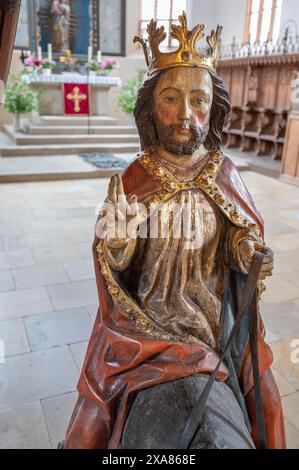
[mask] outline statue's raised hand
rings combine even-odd
[[[137,197],[134,195],[128,200],[125,194],[121,176],[117,175],[111,177],[108,190],[106,217],[107,222],[106,226],[107,232],[107,243],[110,248],[121,248],[127,244],[130,239],[135,239],[136,237],[138,226],[143,219],[139,206],[137,202]]]

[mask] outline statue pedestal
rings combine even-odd
[[[39,113],[41,116],[48,115],[64,115],[64,103],[62,90],[62,86],[64,83],[85,84],[89,85],[90,94],[89,98],[90,106],[90,115],[95,116],[108,116],[109,114],[108,96],[110,88],[121,85],[121,80],[119,77],[109,76],[85,76],[77,74],[66,74],[57,75],[53,74],[51,75],[29,76],[23,76],[23,80],[30,84],[34,89],[40,91],[39,104]]]

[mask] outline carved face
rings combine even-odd
[[[154,115],[158,136],[161,144],[169,151],[176,154],[191,154],[200,147],[207,137],[209,129],[209,121],[213,98],[213,85],[211,77],[207,70],[199,68],[176,67],[166,71],[160,78],[155,89],[154,96]]]

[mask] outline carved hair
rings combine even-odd
[[[163,70],[151,77],[146,79],[139,90],[134,112],[134,116],[140,137],[142,150],[145,150],[157,144],[158,140],[154,118],[154,91],[159,79],[167,70]],[[218,150],[221,145],[221,136],[226,118],[230,110],[229,95],[225,88],[223,80],[215,72],[208,70],[213,83],[213,101],[210,114],[210,131],[204,144],[207,150]]]

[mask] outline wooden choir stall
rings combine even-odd
[[[234,147],[244,151],[253,151],[258,156],[271,155],[273,159],[281,160],[286,144],[286,131],[288,119],[293,110],[294,104],[292,100],[292,84],[299,75],[299,44],[292,42],[290,38],[284,38],[283,42],[277,44],[271,52],[265,44],[263,50],[247,47],[247,51],[241,48],[238,52],[232,48],[231,54],[227,53],[228,57],[224,57],[219,61],[218,72],[223,78],[230,95],[232,109],[226,123],[223,136],[224,144],[230,148]]]

